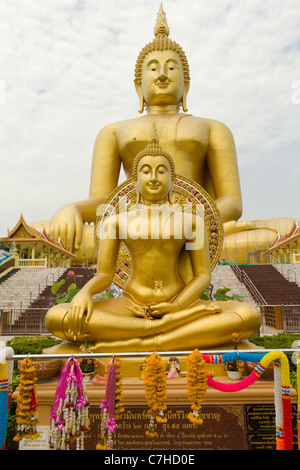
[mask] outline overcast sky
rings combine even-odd
[[[8,228],[12,230],[22,212],[27,222],[50,219],[64,204],[88,197],[91,161],[94,142],[99,130],[106,124],[138,116],[138,100],[133,83],[135,61],[141,48],[152,40],[160,0],[51,0],[44,2],[37,0],[0,0],[0,125],[1,199],[0,236],[6,236]],[[170,30],[170,37],[181,45],[187,55],[191,72],[191,85],[188,101],[189,113],[222,121],[232,130],[236,142],[244,208],[242,219],[249,220],[285,216],[300,219],[300,1],[294,0],[164,0],[163,4]]]

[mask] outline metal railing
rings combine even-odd
[[[239,267],[231,257],[230,261],[231,265],[230,263],[231,268],[237,277],[246,287],[251,294],[256,303],[262,305],[267,305],[266,301],[258,290],[252,282],[247,274],[242,270]]]
[[[143,352],[117,352],[113,353],[109,352],[105,353],[98,353],[90,352],[86,353],[58,354],[14,354],[5,358],[8,360],[19,360],[28,358],[31,359],[41,359],[46,360],[57,359],[82,358],[104,358],[102,359],[118,357],[122,358],[143,357],[147,357],[152,354],[148,350]],[[264,355],[270,352],[279,351],[288,354],[299,353],[299,348],[261,349],[247,349],[240,351],[243,353],[256,355],[259,353]],[[191,349],[186,351],[156,351],[157,354],[163,357],[186,356],[192,353]],[[217,355],[228,354],[229,350],[219,349],[221,350],[199,350],[200,354],[213,355]]]
[[[12,308],[10,309],[4,309],[0,310],[0,335],[5,336],[14,336],[33,335],[37,335],[50,334],[46,328],[45,323],[45,316],[49,308],[28,308],[24,309],[20,308]]]
[[[32,308],[20,309],[13,308],[9,309],[4,309],[0,310],[0,335],[5,336],[40,335],[49,334],[45,325],[45,317],[49,308]],[[284,331],[288,333],[300,333],[300,305],[273,305],[259,304],[262,318],[262,324],[258,334],[263,335],[269,332],[270,329],[275,332]]]
[[[259,305],[261,312],[262,319],[261,334],[264,334],[270,328],[274,330],[287,332],[288,333],[300,333],[300,304],[294,304],[290,305],[288,304],[284,304],[282,305]]]
[[[35,286],[29,293],[25,295],[19,303],[14,306],[15,309],[22,309],[25,305],[25,307],[30,306],[30,305],[34,299],[35,300],[47,286],[52,285],[53,285],[55,281],[59,278],[61,274],[67,267],[66,265],[67,261],[65,261],[62,265],[58,267],[54,273],[48,273],[43,280],[39,281]],[[51,280],[49,284],[49,278],[52,278],[52,282]]]

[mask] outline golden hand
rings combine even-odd
[[[254,230],[255,228],[255,223],[251,221],[244,221],[238,222],[234,221],[230,221],[223,224],[224,232],[225,236],[240,232],[246,231],[249,230]]]
[[[70,305],[67,315],[68,329],[68,333],[74,337],[74,339],[77,339],[79,335],[84,333],[83,328],[83,323],[88,324],[90,320],[92,313],[93,303],[92,296],[86,293],[82,290],[74,297]]]
[[[172,313],[181,310],[179,304],[170,302],[162,302],[157,304],[149,306],[148,309],[148,314],[151,318],[155,318],[157,319],[162,318],[165,314],[170,313]],[[137,316],[147,318],[145,307],[140,307],[137,306],[133,307],[126,307]]]
[[[166,314],[175,312],[181,310],[181,308],[179,304],[175,302],[163,302],[153,305],[151,305],[151,316],[154,318],[160,318],[164,316]]]
[[[78,249],[82,240],[83,226],[83,221],[81,213],[76,204],[68,204],[58,211],[54,216],[51,221],[50,226],[50,236],[55,239],[58,240],[60,236],[61,241],[65,247],[71,250],[74,248]]]

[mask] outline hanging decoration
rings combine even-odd
[[[116,382],[115,403],[115,420],[121,419],[120,418],[122,413],[125,411],[123,401],[124,396],[123,395],[123,387],[122,380],[121,365],[120,358],[116,357],[118,358],[115,358],[116,368]]]
[[[276,446],[277,450],[284,450],[284,439],[283,416],[283,402],[282,398],[281,375],[281,366],[280,361],[277,360],[273,362],[274,382],[274,403],[276,412],[275,415],[276,440]]]
[[[249,386],[258,380],[268,366],[275,360],[274,375],[275,400],[276,434],[276,449],[293,450],[292,431],[292,413],[290,395],[290,372],[288,359],[282,351],[271,351],[263,356],[251,374],[245,378],[235,383],[231,384],[219,382],[208,376],[207,381],[208,386],[220,391],[229,392],[234,392],[242,390]]]
[[[192,402],[192,410],[188,415],[189,420],[194,424],[202,424],[203,422],[202,418],[200,417],[199,412],[201,410],[202,404],[205,398],[207,389],[207,375],[205,367],[205,362],[200,352],[196,349],[187,357],[187,394],[190,402]]]
[[[180,371],[179,361],[177,357],[170,357],[167,368],[166,372],[167,376],[166,379],[169,380],[173,378],[179,377],[180,375],[181,369]]]
[[[72,443],[76,440],[76,450],[84,450],[84,432],[89,429],[88,409],[88,405],[85,382],[79,364],[72,356],[66,363],[60,375],[54,400],[50,415],[50,449],[59,450],[69,450]]]
[[[36,398],[35,383],[37,380],[36,373],[36,369],[29,358],[25,358],[20,365],[20,380],[19,393],[17,399],[16,417],[17,427],[16,434],[13,439],[15,441],[20,441],[24,438],[35,439],[40,435],[37,431],[38,415],[37,411],[38,405]]]
[[[0,350],[0,450],[4,450],[5,448],[8,414],[8,410],[10,402],[12,387],[12,380],[13,362],[9,360],[10,364],[7,364],[6,358],[14,354],[12,348],[5,347]]]
[[[203,424],[200,412],[208,387],[225,392],[236,392],[242,390],[255,383],[261,376],[269,365],[273,363],[274,375],[275,418],[276,432],[276,449],[281,450],[293,450],[292,413],[290,394],[290,371],[288,357],[281,351],[274,351],[263,353],[236,351],[220,354],[201,354],[197,348],[187,357],[187,393],[192,409],[187,418],[194,424]],[[57,450],[69,450],[71,444],[76,440],[76,450],[84,450],[84,433],[89,427],[87,395],[85,381],[79,365],[72,356],[66,363],[59,378],[55,397],[50,415],[50,448]],[[113,434],[117,426],[116,422],[124,410],[123,399],[122,378],[119,358],[114,359],[107,365],[106,392],[101,404],[101,431],[100,442],[95,449],[113,450]],[[30,359],[26,358],[20,363],[20,384],[16,410],[17,430],[14,440],[19,441],[24,438],[36,439],[39,435],[37,428],[38,418],[37,411],[38,405],[35,392],[36,370]],[[167,375],[164,362],[158,354],[154,352],[146,360],[143,377],[150,421],[146,436],[157,437],[155,422],[166,422],[166,391]],[[207,373],[205,364],[219,364],[238,360],[258,362],[253,372],[243,379],[233,383],[224,383],[216,380]],[[2,426],[3,402],[7,412],[11,387],[7,371],[0,362],[0,406],[1,430],[7,426]],[[297,415],[298,437],[298,447],[300,451],[300,353],[297,353],[297,379],[298,401]],[[2,449],[5,439],[0,433]]]
[[[121,400],[122,394],[122,389],[120,367],[120,362],[114,359],[109,363],[107,371],[106,388],[105,397],[100,406],[101,412],[101,424],[100,443],[97,444],[96,450],[113,450],[113,438],[115,430],[117,426],[116,421],[119,417],[121,410],[123,411]]]
[[[155,430],[155,418],[158,423],[168,422],[164,414],[167,408],[166,403],[166,383],[165,364],[159,355],[154,352],[147,358],[146,363],[145,372],[143,377],[146,397],[149,409],[148,413],[150,417],[149,426],[145,436],[152,438],[159,436]]]
[[[300,450],[300,354],[297,354],[297,395],[298,393],[297,400],[297,422],[298,440],[298,450]]]

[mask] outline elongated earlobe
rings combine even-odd
[[[183,94],[182,101],[181,100],[182,108],[183,112],[187,112],[188,110],[186,103],[186,96],[187,95]]]
[[[173,182],[167,197],[167,200],[171,205],[174,204],[175,198],[174,200],[173,190],[174,180]]]
[[[135,183],[136,195],[136,200],[135,204],[140,204],[141,202],[141,197],[138,187],[137,183],[135,181],[134,185]]]
[[[142,93],[140,93],[139,98],[139,103],[140,107],[139,112],[141,114],[143,114],[145,105],[144,97],[143,97]]]
[[[189,81],[187,84],[186,82],[184,89],[181,103],[182,105],[182,109],[185,113],[186,112],[188,111],[187,104],[187,96],[189,89],[190,85]]]
[[[142,114],[143,114],[145,105],[145,102],[143,94],[141,90],[141,87],[139,83],[135,82],[135,88],[137,93],[139,97],[139,113]]]

